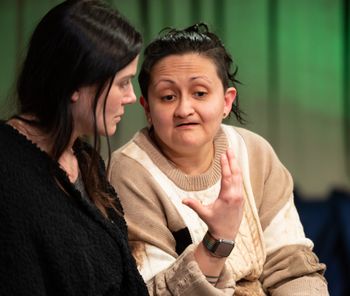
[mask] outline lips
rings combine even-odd
[[[183,123],[178,123],[177,122],[176,127],[187,126],[193,126],[198,124],[199,123],[191,122],[185,122]]]

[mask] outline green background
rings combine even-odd
[[[304,195],[313,198],[324,198],[332,188],[349,189],[350,185],[350,41],[350,5],[348,0],[150,0],[114,0],[109,2],[120,10],[142,33],[146,42],[150,41],[164,26],[184,27],[203,20],[219,35],[233,56],[239,68],[238,77],[243,84],[239,87],[241,105],[247,116],[248,121],[247,128],[260,134],[270,141],[282,161],[292,174],[296,185]],[[7,117],[14,110],[12,94],[18,68],[21,62],[29,36],[39,19],[52,7],[62,1],[46,0],[0,0],[0,112],[2,118]],[[135,132],[146,124],[141,106],[138,103],[127,108],[126,115],[118,126],[117,134],[112,138],[112,148],[116,149],[126,142]],[[138,97],[140,91],[135,81],[135,89]],[[227,123],[236,124],[232,118]]]

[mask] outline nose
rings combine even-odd
[[[178,101],[174,114],[176,117],[185,118],[194,113],[194,108],[193,110],[192,102],[190,98],[185,96],[182,96]]]
[[[132,83],[130,86],[130,90],[129,91],[126,95],[125,97],[124,95],[124,102],[125,106],[127,104],[132,104],[136,102],[136,97]]]

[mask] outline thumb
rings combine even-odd
[[[200,201],[199,201],[195,199],[190,198],[186,198],[182,200],[182,203],[189,207],[197,213],[200,217],[204,214],[205,208]]]

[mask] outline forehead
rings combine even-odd
[[[205,73],[213,75],[217,74],[217,69],[214,61],[210,58],[202,54],[196,53],[187,53],[185,54],[176,54],[167,56],[161,59],[153,66],[150,74],[154,77],[160,75],[170,75],[175,74],[181,72],[191,73],[195,74]]]
[[[116,79],[122,78],[124,77],[133,76],[136,74],[137,68],[138,63],[139,55],[138,55],[128,64],[126,66],[116,73],[115,78]]]

